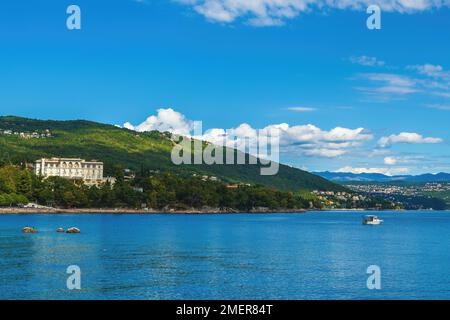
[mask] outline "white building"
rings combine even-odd
[[[86,161],[82,159],[72,158],[53,158],[47,159],[43,158],[35,162],[35,174],[46,178],[56,176],[69,179],[82,180],[85,184],[90,186],[99,184],[104,182],[103,175],[103,162],[93,161]]]

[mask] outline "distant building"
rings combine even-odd
[[[109,176],[103,179],[104,184],[105,183],[109,183],[112,186],[114,186],[116,182],[117,179],[114,177]]]
[[[136,175],[132,170],[127,168],[128,169],[124,169],[124,180],[127,181],[131,181],[135,179]]]
[[[49,129],[44,130],[46,131],[39,132],[35,131],[31,132],[17,132],[10,130],[1,130],[0,128],[0,135],[13,135],[17,136],[22,139],[33,139],[48,138],[52,137],[52,135]]]
[[[84,184],[89,186],[98,185],[104,182],[103,175],[103,162],[93,161],[86,161],[82,159],[74,158],[52,158],[48,159],[42,158],[44,159],[37,160],[34,167],[36,175],[46,178],[54,176],[76,180],[82,180]]]
[[[240,188],[240,185],[238,184],[234,184],[230,185],[226,185],[225,187],[228,189],[236,189]]]

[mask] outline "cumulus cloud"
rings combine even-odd
[[[358,174],[365,173],[372,173],[382,174],[390,176],[397,175],[406,174],[410,171],[408,170],[410,169],[402,167],[388,168],[375,168],[355,167],[348,166],[341,168],[335,172],[350,173]]]
[[[341,156],[349,152],[353,148],[360,146],[364,142],[373,139],[373,135],[363,128],[351,129],[339,127],[333,129],[329,131],[323,130],[311,124],[291,126],[285,123],[266,126],[258,131],[247,124],[242,124],[236,128],[226,129],[227,135],[237,137],[238,142],[243,140],[246,136],[252,138],[258,135],[269,135],[279,137],[281,151],[293,153],[300,153],[307,156],[314,156],[330,158]],[[211,142],[222,141],[225,130],[221,129],[214,129],[209,131],[202,137],[206,140]],[[215,131],[216,135],[211,134]]]
[[[128,129],[140,132],[151,131],[158,131],[163,132],[167,131],[176,134],[189,136],[194,127],[194,123],[191,121],[186,119],[185,116],[180,113],[173,110],[172,108],[164,109],[157,109],[157,115],[153,115],[149,117],[142,123],[136,126],[135,126],[128,122],[126,122],[123,126]]]
[[[354,63],[352,64],[357,64],[365,66],[373,67],[378,66],[384,66],[385,64],[385,62],[374,57],[365,56],[363,55],[364,56],[352,57],[350,58],[350,62]]]
[[[371,140],[373,138],[372,134],[363,128],[351,129],[347,128],[337,127],[329,131],[323,130],[312,124],[291,126],[285,123],[281,124],[269,125],[261,130],[262,133],[266,132],[279,137],[280,141],[280,149],[291,152],[298,152],[304,155],[331,158],[341,156],[347,153],[353,148],[361,146],[363,142]],[[250,128],[247,128],[246,134],[251,133]]]
[[[386,137],[382,137],[378,142],[379,147],[386,148],[398,143],[421,144],[432,144],[441,143],[443,140],[440,138],[428,137],[424,137],[420,134],[407,132],[403,132],[397,135],[391,135]]]
[[[350,128],[337,127],[328,131],[311,124],[290,126],[289,124],[285,123],[269,125],[259,130],[246,123],[243,123],[236,127],[227,129],[221,128],[215,128],[208,130],[199,136],[192,132],[194,128],[194,121],[189,120],[182,114],[169,108],[170,109],[159,109],[156,115],[151,116],[141,124],[135,126],[128,122],[124,124],[125,128],[139,132],[156,130],[161,131],[167,131],[177,134],[192,137],[220,145],[225,143],[228,146],[232,147],[236,146],[239,150],[244,150],[248,139],[252,139],[271,136],[279,138],[280,146],[281,151],[290,152],[296,152],[308,156],[314,156],[331,158],[341,156],[347,153],[352,149],[360,146],[365,142],[373,139],[373,135],[364,128],[348,129]]]
[[[191,6],[197,12],[213,22],[230,23],[235,21],[240,18],[244,19],[247,23],[257,26],[265,26],[282,25],[286,20],[294,18],[303,13],[307,13],[316,10],[336,9],[341,10],[364,10],[370,5],[378,4],[383,11],[405,13],[412,13],[435,9],[445,6],[450,6],[450,0],[332,0],[334,1],[326,0],[175,0],[179,3]]]

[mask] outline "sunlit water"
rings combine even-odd
[[[386,222],[380,226],[362,226],[361,221],[362,212],[319,212],[321,213],[257,215],[253,214],[213,215],[0,215],[0,299],[423,299],[450,299],[450,212],[379,212],[378,216]],[[81,290],[68,290],[66,284],[68,265],[78,265],[81,269]],[[366,284],[368,276],[367,267],[371,265],[378,265],[381,269],[381,290],[369,290]],[[57,227],[80,227],[82,234],[63,234],[54,232]],[[36,234],[23,234],[20,229],[25,226],[33,226],[41,231]]]

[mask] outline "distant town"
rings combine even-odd
[[[414,210],[427,209],[434,209],[441,210],[450,208],[450,182],[429,182],[427,183],[358,183],[346,184],[346,187],[356,192],[385,199],[387,201],[402,203],[406,209]]]
[[[377,198],[367,195],[362,192],[345,192],[325,191],[321,191],[315,190],[311,193],[317,198],[323,208],[330,209],[352,209],[363,208],[382,209],[386,207],[387,203],[382,197]],[[392,209],[403,209],[402,204],[393,201],[389,204]]]
[[[0,135],[12,136],[16,136],[20,138],[27,139],[34,139],[47,138],[51,138],[52,134],[49,129],[47,129],[41,132],[36,131],[30,132],[23,132],[8,130],[0,130]]]
[[[426,192],[445,192],[450,191],[450,183],[427,183],[423,184],[396,185],[388,184],[351,184],[345,185],[353,190],[357,192],[376,194],[374,193],[392,195],[415,196],[422,195]]]

